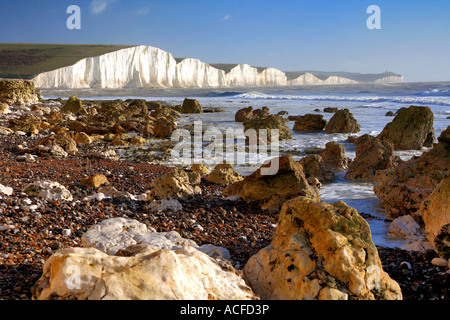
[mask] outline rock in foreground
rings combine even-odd
[[[260,295],[261,299],[278,300],[316,299],[321,300],[345,300],[349,299],[380,300],[398,300],[403,298],[399,285],[384,272],[375,246],[372,241],[369,226],[356,210],[339,201],[333,204],[315,202],[302,196],[285,202],[280,213],[279,224],[271,244],[250,258],[244,269],[244,277],[256,293]]]
[[[33,103],[38,102],[40,93],[36,89],[34,84],[32,81],[16,79],[0,79],[0,102],[6,103],[10,105],[17,103]]]
[[[92,300],[218,300],[257,299],[251,290],[239,276],[232,272],[225,271],[207,255],[192,247],[184,247],[175,251],[169,250],[161,250],[153,252],[147,252],[130,257],[110,256],[94,248],[71,248],[62,250],[53,255],[44,265],[43,276],[36,284],[33,298],[37,300],[63,299]]]
[[[82,238],[84,248],[70,248],[59,251],[50,257],[44,265],[43,275],[34,287],[34,299],[43,300],[56,299],[99,300],[211,300],[258,299],[229,263],[223,260],[222,256],[216,254],[224,248],[207,245],[200,247],[192,240],[184,239],[176,232],[159,233],[153,230],[148,230],[145,225],[135,220],[120,218],[105,220],[91,228]],[[218,255],[219,259],[211,258]]]

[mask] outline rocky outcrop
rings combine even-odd
[[[372,135],[368,134],[365,134],[361,136],[349,136],[347,139],[348,142],[357,145],[362,144],[371,139],[374,138]]]
[[[435,140],[433,125],[433,113],[429,107],[410,106],[409,108],[402,111],[394,118],[392,122],[388,123],[378,137],[381,141],[387,141],[393,144],[395,150],[419,150],[423,147],[431,147]]]
[[[264,129],[267,130],[267,143],[270,144],[272,140],[272,130],[278,130],[279,136],[279,140],[287,140],[292,138],[292,132],[286,124],[286,119],[281,116],[275,115],[271,115],[260,119],[248,120],[244,121],[244,131],[252,129],[256,130],[256,134],[259,140],[263,140],[260,129]]]
[[[305,114],[307,115],[296,117],[296,118],[293,130],[297,132],[319,132],[323,131],[323,130],[327,124],[327,122],[323,117],[323,115],[313,114]]]
[[[306,179],[313,178],[317,178],[321,183],[333,181],[335,177],[333,172],[327,168],[324,162],[322,157],[320,155],[316,155],[312,154],[302,158],[299,162],[303,167]]]
[[[63,150],[70,154],[76,154],[78,151],[76,142],[71,138],[63,134],[58,134],[54,135],[50,135],[37,140],[36,145],[37,146],[41,145],[43,146],[56,145],[60,146]]]
[[[383,271],[377,249],[371,239],[370,227],[355,209],[349,207],[341,201],[331,204],[315,202],[302,196],[285,202],[280,213],[279,223],[270,245],[250,258],[244,269],[243,275],[247,282],[262,299],[275,300],[300,300],[304,299],[337,300],[357,299],[362,300],[397,300],[402,299],[401,287]]]
[[[238,110],[235,115],[235,121],[238,122],[243,122],[248,120],[252,120],[264,118],[270,115],[268,107],[263,107],[259,109],[254,110],[253,107],[249,106],[249,107]]]
[[[209,174],[207,178],[207,181],[212,183],[221,185],[225,186],[242,180],[243,178],[241,175],[234,170],[233,165],[229,164],[219,164],[215,166],[215,168]]]
[[[71,113],[75,115],[86,115],[87,113],[86,109],[83,106],[82,101],[75,96],[71,96],[61,110],[61,113]]]
[[[302,165],[297,162],[290,156],[283,156],[271,161],[278,161],[278,170],[275,174],[265,175],[263,170],[267,170],[271,167],[272,163],[264,164],[260,168],[250,175],[245,177],[242,181],[237,182],[226,187],[223,192],[223,196],[238,196],[247,202],[256,202],[261,206],[263,210],[267,210],[271,212],[276,212],[280,210],[282,205],[286,200],[299,196],[305,196],[317,200],[319,199],[319,190],[309,184],[305,175]]]
[[[324,131],[328,133],[356,133],[360,131],[361,127],[354,118],[352,113],[347,109],[341,109],[335,113],[326,126]]]
[[[446,259],[450,259],[450,171],[448,171],[446,175],[440,183],[435,188],[428,198],[422,202],[419,213],[423,219],[424,225],[424,231],[429,241],[433,246],[439,256]]]
[[[173,132],[177,129],[177,123],[172,120],[168,118],[164,117],[161,117],[156,120],[154,127],[153,125],[153,133],[155,137],[162,138],[169,138],[171,137]]]
[[[160,233],[148,229],[145,225],[133,220],[118,218],[104,221],[92,227],[82,238],[84,248],[68,248],[55,253],[45,263],[42,276],[33,288],[33,299],[38,300],[60,299],[93,300],[229,300],[234,299],[245,300],[258,298],[235,271],[231,265],[222,259],[216,259],[203,252],[214,253],[221,252],[209,246],[199,248],[194,241],[181,238],[176,232]]]
[[[187,198],[197,194],[201,194],[201,189],[197,186],[193,185],[190,180],[188,173],[182,169],[178,168],[173,168],[170,172],[154,180],[151,185],[151,192],[149,197],[153,199],[158,200],[174,198]]]
[[[326,149],[320,154],[324,162],[326,167],[333,172],[345,172],[348,168],[348,164],[349,160],[346,156],[346,152],[345,148],[342,144],[332,141],[325,144]]]
[[[372,181],[377,170],[378,171],[394,167],[401,161],[399,157],[394,155],[394,150],[392,144],[388,142],[379,140],[378,138],[373,138],[357,146],[356,151],[356,156],[349,166],[345,178],[349,180],[353,180]]]
[[[422,225],[423,223],[419,209],[421,204],[433,191],[443,178],[450,165],[450,126],[444,131],[443,131],[438,139],[438,143],[434,145],[432,150],[424,153],[419,157],[415,157],[398,165],[398,166],[385,170],[377,171],[374,177],[374,193],[381,199],[381,203],[385,209],[389,218],[394,219],[399,216],[407,214],[412,215],[417,222]]]
[[[199,174],[203,175],[207,175],[211,172],[210,171],[205,165],[201,164],[193,164],[190,169],[193,172],[199,173]]]
[[[193,99],[185,99],[184,101],[181,109],[181,113],[187,114],[198,113],[203,113],[203,108],[197,100]]]
[[[41,95],[41,93],[35,88],[35,84],[31,81],[27,80],[13,79],[0,79],[0,101],[9,105],[16,104],[30,103],[34,103],[38,102]]]

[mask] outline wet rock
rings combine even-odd
[[[335,113],[339,111],[339,109],[335,107],[326,107],[325,109],[324,107],[324,112],[327,113]]]
[[[306,114],[306,115],[298,117],[297,118],[294,125],[293,130],[297,132],[319,132],[323,131],[323,130],[327,124],[327,122],[323,117],[323,115],[313,114]]]
[[[433,124],[433,113],[429,107],[410,106],[408,109],[402,111],[394,118],[392,122],[388,123],[378,137],[382,141],[387,141],[393,144],[395,150],[419,150],[423,147],[431,147],[435,140]]]
[[[260,130],[263,129],[267,130],[267,143],[270,144],[272,139],[272,130],[278,130],[279,136],[279,140],[286,140],[292,138],[292,133],[286,123],[287,120],[281,116],[274,115],[270,115],[262,119],[248,120],[244,121],[244,131],[252,129],[256,130],[256,134],[260,141],[264,140],[262,134]]]
[[[349,166],[345,178],[349,180],[353,180],[372,181],[376,172],[377,171],[386,169],[397,166],[397,164],[401,161],[399,157],[394,155],[394,150],[392,144],[388,142],[379,140],[378,138],[373,138],[362,144],[359,144],[356,149],[356,156]]]
[[[361,136],[349,136],[347,139],[348,142],[357,145],[362,144],[375,137],[369,134],[365,134]]]
[[[282,156],[282,157],[274,159],[269,163],[263,165],[253,173],[242,180],[226,187],[223,192],[223,196],[238,196],[247,202],[256,202],[261,206],[263,210],[267,210],[270,212],[278,212],[285,201],[298,196],[306,196],[316,200],[319,200],[319,190],[309,185],[304,173],[303,167],[290,156]],[[278,170],[273,171],[270,169],[278,166]]]
[[[181,113],[188,114],[203,113],[203,108],[197,100],[193,99],[185,99],[182,106],[181,111]]]
[[[333,181],[335,177],[333,172],[328,169],[325,164],[321,156],[319,155],[308,155],[300,160],[299,162],[303,167],[305,175],[307,179],[311,177],[316,178],[322,183],[325,182],[329,182]]]
[[[153,129],[154,135],[159,138],[169,138],[171,137],[173,132],[177,129],[177,124],[173,121],[167,118],[163,117],[159,118],[158,118],[156,123]]]
[[[268,117],[270,113],[270,111],[268,107],[263,107],[260,109],[255,109],[254,111],[253,107],[249,106],[249,107],[238,110],[236,114],[235,115],[235,121],[238,122],[243,122],[248,120],[252,120],[261,119]]]
[[[146,144],[146,142],[145,138],[138,136],[134,136],[136,137],[133,137],[131,141],[133,145],[138,146],[142,146]]]
[[[327,142],[325,150],[320,153],[320,154],[324,162],[326,167],[333,172],[342,172],[348,170],[348,164],[349,160],[346,156],[346,151],[344,146],[334,141]]]
[[[435,250],[439,256],[446,259],[450,259],[450,171],[448,171],[446,175],[440,183],[435,188],[428,198],[421,203],[419,214],[422,218],[425,226],[424,230],[428,240],[432,243]]]
[[[432,192],[444,177],[450,165],[450,126],[438,137],[438,144],[434,145],[432,150],[424,153],[419,157],[415,157],[392,168],[375,172],[374,180],[374,192],[381,200],[381,204],[385,207],[387,216],[392,219],[402,215],[408,214],[412,215],[419,224],[423,223],[419,209],[421,204]]]
[[[332,298],[337,299],[394,300],[402,300],[402,293],[399,284],[383,271],[377,249],[371,240],[369,224],[354,210],[341,201],[331,204],[316,202],[303,197],[298,197],[285,202],[280,213],[279,223],[271,244],[250,258],[243,271],[243,276],[256,293],[263,299],[271,299],[291,300]]]
[[[354,118],[352,113],[347,109],[343,109],[336,112],[330,120],[326,126],[324,130],[327,133],[356,133],[360,131],[361,127]]]

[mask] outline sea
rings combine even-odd
[[[410,83],[372,84],[330,85],[275,87],[189,88],[104,90],[100,89],[78,90],[43,90],[45,99],[67,98],[75,94],[81,99],[93,100],[134,99],[145,99],[151,101],[162,101],[174,105],[181,105],[185,98],[197,99],[204,108],[221,108],[225,112],[185,115],[177,122],[180,127],[200,120],[205,127],[218,129],[225,134],[227,128],[242,129],[242,124],[234,121],[235,113],[240,109],[251,106],[256,109],[268,106],[272,115],[284,110],[290,115],[303,115],[309,113],[322,113],[327,121],[334,114],[322,112],[327,107],[348,108],[361,126],[361,131],[355,135],[371,134],[376,137],[393,118],[385,114],[390,111],[395,112],[402,107],[417,106],[428,106],[434,114],[434,126],[436,138],[450,125],[450,82],[412,82]],[[344,177],[345,173],[338,173],[334,182],[324,184],[321,189],[321,200],[330,203],[341,200],[362,213],[368,214],[376,218],[367,220],[370,226],[374,244],[385,247],[400,247],[411,241],[392,237],[387,233],[390,222],[386,221],[385,209],[381,206],[379,198],[374,194],[372,182],[347,181]],[[335,141],[344,145],[348,158],[354,158],[356,146],[346,141],[350,134],[300,133],[292,131],[294,138],[280,142],[280,154],[292,154],[297,161],[306,155],[306,151],[316,148],[324,148],[327,142]],[[244,175],[254,172],[268,158],[260,157],[254,165],[234,164],[235,170]],[[395,151],[404,161],[420,155],[429,149],[417,150]],[[291,121],[287,123],[291,130],[295,122]],[[165,164],[170,165],[173,159],[168,159]]]

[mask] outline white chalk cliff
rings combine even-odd
[[[90,89],[151,88],[178,88],[211,87],[267,86],[334,84],[359,83],[353,80],[335,76],[322,80],[309,73],[300,74],[296,79],[289,80],[284,72],[274,68],[259,69],[246,64],[238,64],[227,72],[196,59],[187,58],[178,62],[171,54],[158,48],[147,46],[137,46],[116,51],[99,56],[82,59],[73,65],[37,75],[33,80],[37,88],[46,89]],[[388,82],[392,79],[386,79],[381,82]]]

